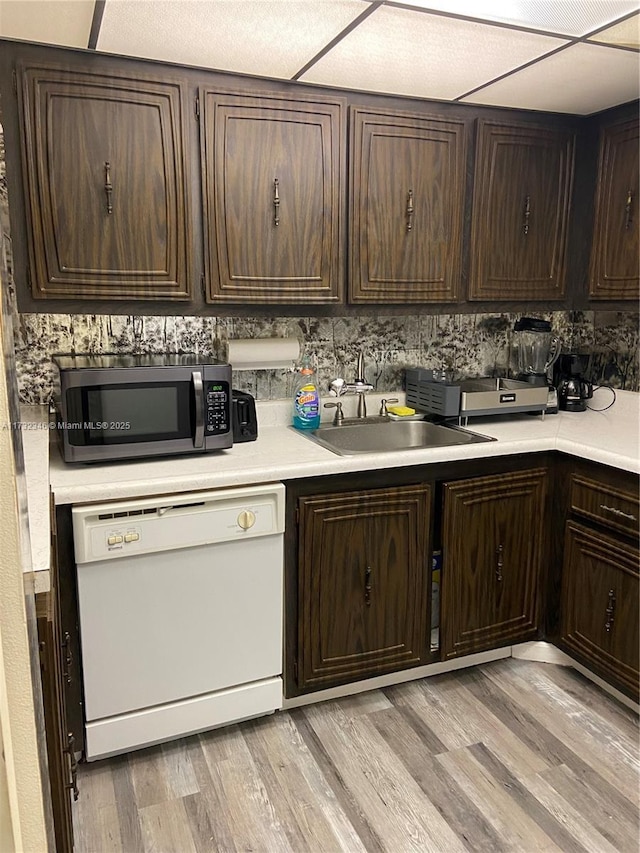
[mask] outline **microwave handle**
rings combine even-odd
[[[195,425],[194,448],[202,448],[204,445],[204,397],[202,375],[201,371],[192,371],[192,381],[195,398]]]

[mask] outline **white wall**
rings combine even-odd
[[[15,849],[15,842],[13,830],[13,824],[9,799],[8,780],[6,761],[4,755],[2,736],[2,726],[0,723],[0,851],[10,851]],[[4,690],[4,672],[0,672],[0,689]],[[4,705],[4,699],[0,694],[0,706]]]
[[[9,401],[16,398],[12,366],[13,340],[7,340],[11,326],[4,321],[3,258],[0,254],[0,485],[0,610],[0,737],[4,757],[0,764],[0,852],[46,853],[49,848],[45,820],[42,780],[36,723],[29,634],[25,601],[23,536],[21,534],[15,450],[10,425],[15,404]]]

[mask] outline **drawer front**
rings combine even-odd
[[[574,474],[572,478],[571,495],[571,511],[580,516],[604,525],[609,529],[633,535],[638,535],[638,520],[640,516],[640,501],[638,495],[580,475]]]

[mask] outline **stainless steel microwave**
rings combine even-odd
[[[57,427],[63,458],[69,462],[93,462],[213,451],[231,447],[233,440],[231,417],[231,365],[191,355],[85,355],[55,356],[54,402],[56,407]]]

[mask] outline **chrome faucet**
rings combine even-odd
[[[373,391],[373,385],[365,381],[364,372],[364,356],[362,351],[360,351],[357,362],[355,382],[351,383],[347,383],[344,379],[338,377],[330,383],[330,390],[337,396],[341,396],[348,393],[358,394],[358,399],[357,418],[364,418],[367,416],[365,395],[368,391]]]

